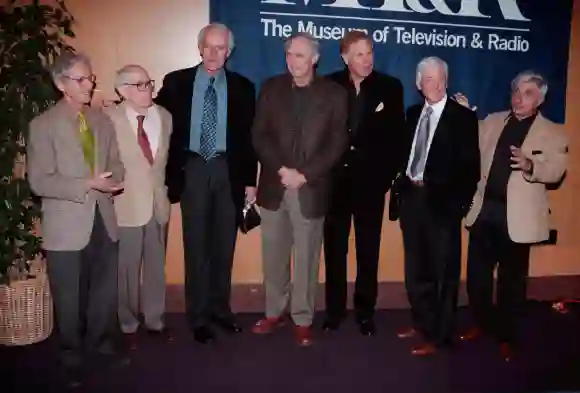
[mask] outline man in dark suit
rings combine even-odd
[[[413,348],[412,353],[419,356],[429,355],[451,343],[455,320],[460,273],[461,245],[461,221],[469,209],[480,175],[480,165],[478,135],[478,120],[473,111],[448,98],[446,93],[448,70],[447,64],[436,56],[422,59],[417,68],[417,86],[425,98],[425,102],[410,107],[407,112],[407,121],[410,133],[408,155],[396,183],[396,201],[390,207],[399,209],[391,215],[399,214],[405,253],[405,282],[411,307],[414,326],[398,333],[399,337],[404,338],[420,333],[425,342]]]
[[[262,209],[262,244],[264,281],[266,293],[266,317],[255,325],[253,331],[258,334],[272,333],[282,322],[283,315],[289,305],[295,327],[295,338],[299,346],[312,345],[311,325],[314,311],[324,219],[327,210],[331,168],[336,164],[345,149],[347,141],[346,119],[347,113],[347,98],[345,90],[330,80],[315,75],[314,68],[319,56],[319,45],[316,39],[305,33],[299,33],[285,42],[286,57],[289,74],[274,77],[265,82],[261,90],[253,132],[253,140],[261,165],[257,202]],[[290,258],[294,246],[294,281],[290,283]]]
[[[234,319],[230,308],[231,274],[237,230],[245,200],[254,201],[256,190],[257,160],[253,151],[250,132],[255,108],[255,88],[247,78],[223,68],[234,45],[232,32],[222,24],[210,24],[200,31],[197,41],[203,62],[196,67],[175,71],[165,76],[162,87],[155,102],[164,107],[172,114],[174,127],[171,139],[167,167],[166,181],[168,188],[168,195],[172,203],[181,202],[184,241],[186,304],[188,321],[198,343],[208,343],[214,339],[214,334],[208,324],[212,322],[227,332],[240,332],[241,328]]]
[[[347,33],[341,42],[340,49],[346,68],[327,77],[346,88],[348,95],[348,123],[350,146],[333,172],[332,191],[329,210],[325,221],[324,238],[326,273],[326,318],[323,325],[324,330],[336,330],[346,315],[347,287],[347,258],[351,221],[353,217],[356,239],[357,271],[354,298],[356,317],[361,333],[368,336],[376,334],[373,317],[377,294],[377,282],[380,242],[386,193],[390,188],[397,174],[405,127],[405,119],[402,84],[398,79],[373,70],[373,54],[372,39],[364,32],[355,30]]]

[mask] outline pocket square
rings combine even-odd
[[[379,102],[381,103],[376,107],[375,112],[379,112],[379,111],[383,110],[384,106],[383,102]]]

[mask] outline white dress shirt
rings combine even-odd
[[[155,105],[149,107],[143,122],[143,127],[148,139],[153,156],[155,158],[158,149],[161,132],[161,119],[158,111]],[[127,105],[126,106],[126,113],[136,137],[137,137],[138,123],[137,116],[141,115]]]
[[[426,102],[425,103],[419,117],[415,131],[409,159],[406,172],[407,176],[413,180],[419,181],[423,180],[424,171],[418,173],[416,177],[411,177],[410,172],[410,167],[415,154],[415,149],[419,126],[428,106],[431,106],[432,110],[430,121],[429,133],[425,155],[427,155],[426,162],[436,129],[447,101],[447,95],[445,95],[441,101],[431,105]]]

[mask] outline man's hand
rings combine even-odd
[[[521,149],[514,146],[509,146],[512,154],[511,161],[512,161],[511,168],[521,170],[530,174],[533,170],[533,164],[531,160],[525,157]]]
[[[303,174],[294,169],[290,169],[282,166],[278,172],[281,178],[281,182],[286,188],[293,189],[297,189],[306,183],[306,179]]]
[[[245,186],[245,202],[248,203],[253,204],[256,200],[256,196],[257,192],[256,187],[247,186],[246,188]]]
[[[111,172],[105,172],[96,177],[93,178],[88,181],[88,185],[90,189],[98,190],[104,193],[112,193],[117,192],[123,189],[122,185],[114,183],[111,178],[112,174]]]
[[[453,97],[453,99],[461,105],[467,108],[473,110],[471,111],[475,111],[477,110],[477,106],[474,106],[470,108],[468,99],[467,98],[464,94],[460,93],[456,93]]]

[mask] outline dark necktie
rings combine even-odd
[[[427,151],[430,128],[430,120],[433,110],[431,106],[428,106],[422,118],[420,119],[413,158],[409,171],[412,178],[416,178],[418,174],[423,172],[425,168],[427,157]]]
[[[153,156],[149,140],[147,136],[143,127],[143,124],[145,117],[144,115],[138,115],[137,117],[138,125],[137,130],[137,134],[138,142],[145,157],[152,166],[153,163]]]
[[[201,121],[201,127],[200,146],[199,153],[206,161],[212,158],[216,154],[217,122],[217,94],[214,85],[215,77],[210,77],[208,86],[204,95],[203,113]]]

